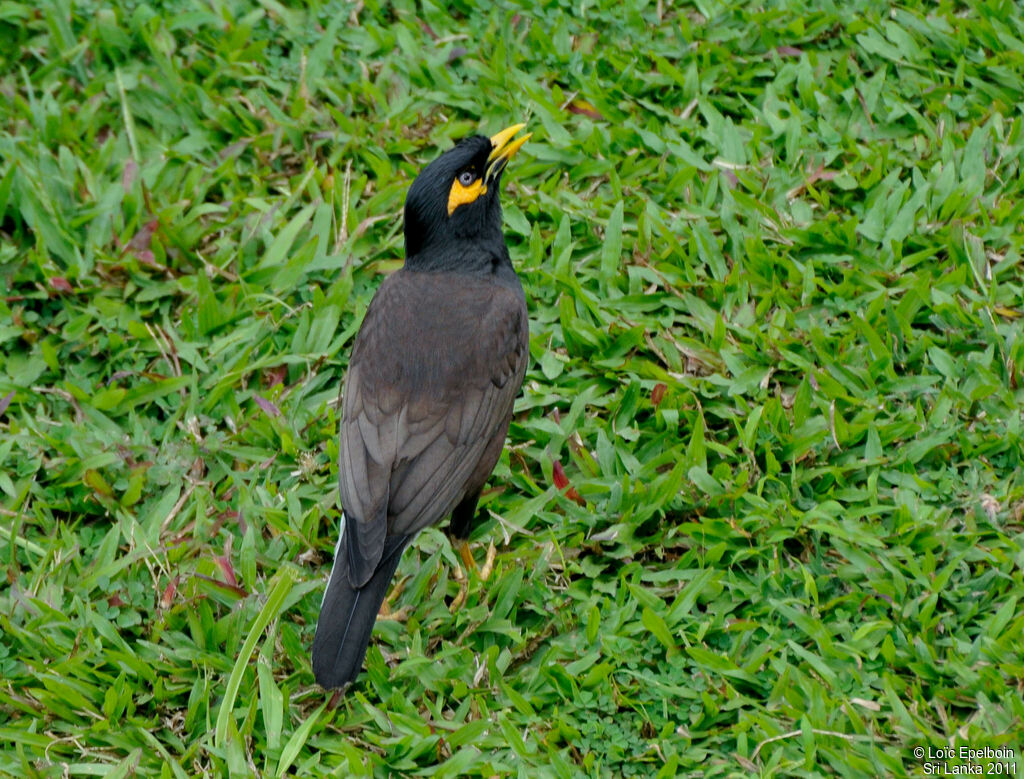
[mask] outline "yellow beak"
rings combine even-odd
[[[490,138],[493,147],[488,159],[488,166],[485,177],[487,181],[493,178],[516,153],[533,134],[529,133],[516,139],[512,140],[515,135],[527,125],[521,123],[509,127],[501,131]]]

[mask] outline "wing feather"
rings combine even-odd
[[[527,362],[527,321],[523,291],[488,279],[452,274],[401,271],[385,280],[371,304],[354,346],[345,388],[339,482],[347,520],[345,538],[350,557],[349,578],[356,586],[368,579],[378,563],[387,537],[413,534],[445,517],[465,496],[479,491],[498,458]]]

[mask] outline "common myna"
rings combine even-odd
[[[313,642],[312,665],[317,682],[325,688],[339,688],[354,680],[360,672],[377,614],[404,549],[419,531],[451,514],[449,535],[465,542],[473,525],[478,498],[500,455],[528,360],[528,320],[524,294],[503,239],[499,191],[503,169],[530,135],[514,138],[524,125],[508,127],[491,138],[473,135],[429,163],[411,185],[405,202],[405,265],[379,285],[354,343],[343,393],[339,472],[342,509],[341,530]]]

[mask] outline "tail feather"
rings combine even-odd
[[[347,555],[340,540],[336,550],[334,563],[322,603],[312,649],[312,665],[316,681],[326,689],[341,688],[356,678],[360,672],[378,612],[408,540],[408,536],[395,536],[386,538],[384,551],[379,564],[366,584],[359,588],[353,587],[349,579]]]

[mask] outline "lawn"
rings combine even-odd
[[[0,7],[0,776],[157,776],[897,776],[982,768],[1020,775],[1024,725],[1024,228],[1024,10],[1013,1],[571,2],[483,3],[198,0],[2,0]],[[358,683],[342,697],[314,685],[308,652],[337,533],[337,396],[354,336],[376,285],[402,262],[402,201],[416,172],[459,137],[526,121],[534,136],[505,173],[505,233],[530,306],[531,364],[472,545],[479,563],[496,546],[491,577],[463,571],[441,528],[426,530],[404,556]],[[992,748],[996,760],[928,760],[948,747]]]

